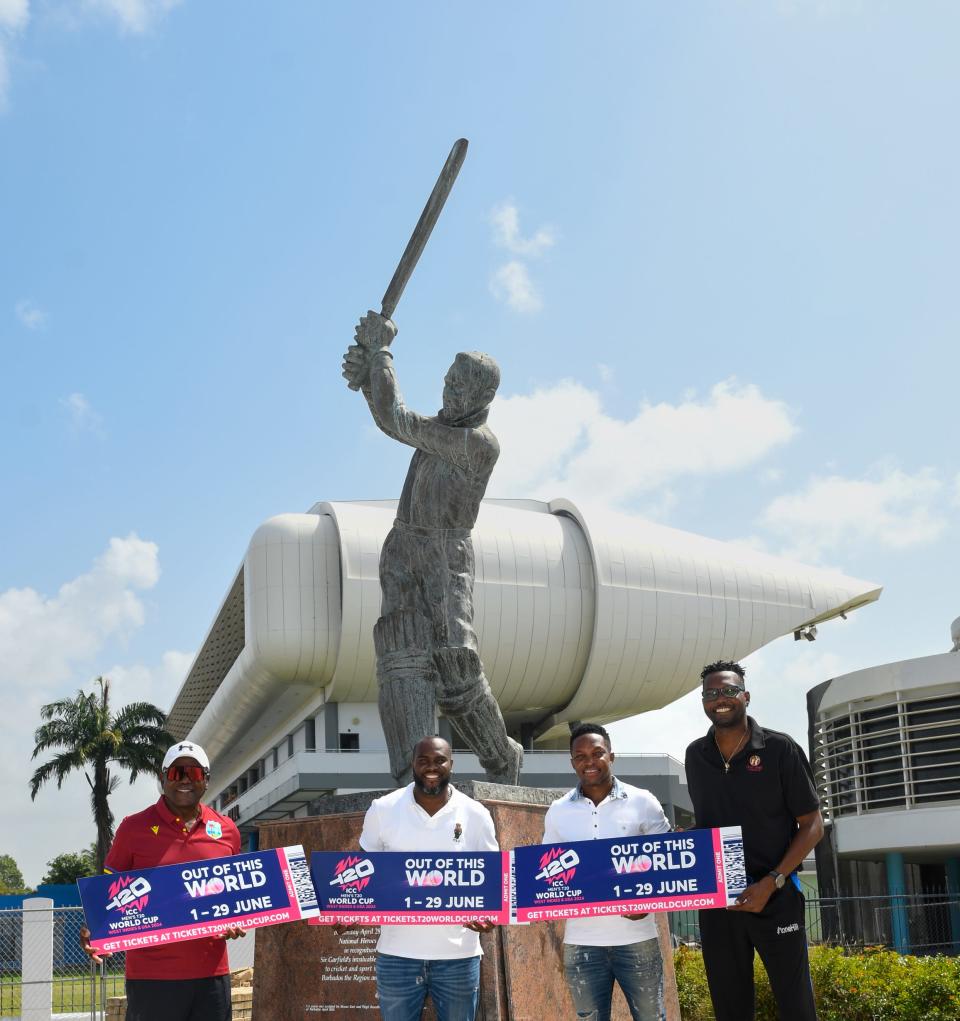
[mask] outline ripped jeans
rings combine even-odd
[[[636,943],[614,946],[587,946],[564,944],[564,970],[576,1013],[576,1021],[610,1021],[614,979],[619,983],[634,1021],[660,1021],[664,1018],[662,985],[663,981],[662,960],[658,940],[654,938]]]
[[[399,957],[378,953],[376,959],[376,976],[380,1013],[382,1021],[419,1021],[427,993],[433,1002],[438,1021],[474,1021],[479,997],[480,956],[462,959],[440,960],[425,960]]]

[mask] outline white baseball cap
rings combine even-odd
[[[203,768],[209,770],[210,766],[208,757],[204,750],[198,745],[189,741],[184,741],[172,745],[167,751],[163,760],[162,767],[164,771],[177,759],[183,757],[191,758],[198,762]]]

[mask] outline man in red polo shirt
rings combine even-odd
[[[201,747],[186,740],[172,746],[164,757],[161,774],[162,796],[152,807],[122,819],[105,862],[104,872],[109,873],[230,856],[240,852],[240,836],[234,822],[201,803],[209,778],[209,759]],[[232,1017],[228,958],[224,939],[245,935],[240,929],[228,929],[223,935],[128,951],[126,957],[127,1021],[229,1021]],[[89,946],[88,934],[81,938],[88,953],[99,958]]]

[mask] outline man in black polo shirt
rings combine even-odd
[[[742,828],[746,870],[750,884],[729,909],[700,911],[700,926],[705,968],[717,1021],[751,1021],[754,1017],[753,952],[759,953],[767,972],[782,1021],[816,1021],[804,921],[804,901],[795,872],[824,832],[809,763],[802,749],[786,734],[761,728],[746,712],[751,698],[744,685],[745,670],[738,663],[721,661],[705,666],[701,674],[704,711],[713,724],[707,734],[689,745],[685,759],[686,776],[698,828],[738,825]]]

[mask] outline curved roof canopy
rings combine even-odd
[[[476,558],[475,621],[487,677],[511,728],[532,723],[540,736],[576,718],[609,722],[668,704],[696,687],[702,664],[718,658],[742,658],[777,637],[848,612],[880,597],[879,586],[623,515],[585,510],[563,499],[550,502],[486,500],[473,533]],[[372,630],[379,613],[378,553],[395,516],[395,501],[318,503],[307,514],[285,514],[268,520],[255,531],[239,572],[171,709],[168,726],[178,738],[190,734],[214,756],[229,744],[264,736],[317,696],[340,702],[377,702]]]

